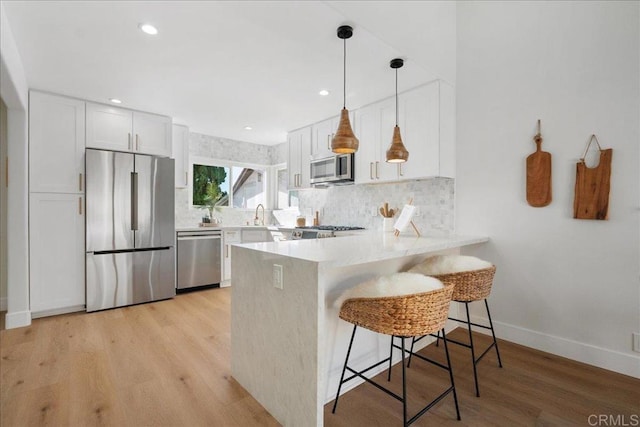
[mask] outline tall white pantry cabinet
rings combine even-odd
[[[85,288],[84,257],[85,245],[84,188],[85,112],[85,101],[31,91],[29,98],[29,188],[30,306],[33,317],[83,310],[85,306]]]
[[[30,307],[33,318],[84,310],[86,301],[85,290],[85,147],[156,155],[170,157],[172,153],[172,121],[171,117],[113,107],[58,95],[31,91],[29,95],[29,235]]]

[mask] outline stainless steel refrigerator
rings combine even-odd
[[[169,298],[175,296],[175,236],[174,213],[174,159],[137,154],[90,149],[86,149],[86,311],[93,311]]]

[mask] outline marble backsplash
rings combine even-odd
[[[423,234],[440,235],[454,232],[454,180],[449,178],[431,178],[427,179],[388,183],[351,185],[331,187],[324,189],[305,189],[292,192],[292,198],[298,206],[285,210],[265,210],[265,224],[277,224],[285,226],[294,226],[297,215],[307,216],[307,224],[311,226],[315,210],[319,212],[320,224],[358,226],[374,230],[382,228],[382,218],[378,212],[379,207],[386,201],[392,209],[401,208],[413,197],[413,204],[419,208],[418,215],[414,217],[414,222]],[[191,132],[189,136],[189,155],[193,156],[265,165],[281,164],[287,162],[288,148],[286,143],[273,146],[268,146],[210,136]],[[188,204],[189,194],[187,189],[175,189],[176,227],[191,227],[197,225],[207,210],[194,208]],[[222,225],[233,226],[253,224],[255,213],[255,209],[221,208],[213,214],[222,221]]]
[[[311,223],[315,210],[319,212],[320,224],[358,226],[373,230],[382,229],[382,218],[378,210],[386,201],[391,209],[402,208],[412,197],[414,206],[418,207],[418,212],[413,221],[423,235],[444,235],[454,231],[454,180],[450,178],[430,178],[410,181],[376,184],[367,184],[331,187],[324,189],[298,190],[299,212],[307,218],[307,223]]]

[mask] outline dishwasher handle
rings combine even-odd
[[[212,234],[208,235],[188,235],[178,236],[177,239],[179,241],[190,240],[194,240],[215,239],[221,239],[222,237],[221,235],[217,235]]]

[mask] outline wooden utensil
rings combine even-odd
[[[608,219],[608,206],[610,186],[610,180],[612,156],[612,149],[602,150],[595,135],[592,135],[584,155],[576,165],[576,177],[574,207],[574,218],[579,219],[593,219],[604,220]],[[593,168],[586,167],[585,158],[591,143],[594,139],[598,147],[600,153],[599,160],[599,164]]]
[[[534,138],[536,145],[536,151],[528,156],[526,160],[526,198],[529,205],[535,207],[543,207],[549,205],[552,200],[551,160],[551,154],[541,150],[542,139],[540,131],[540,120],[538,120],[538,132]]]

